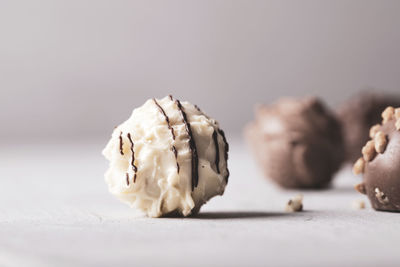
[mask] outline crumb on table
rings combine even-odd
[[[303,210],[303,205],[302,201],[303,199],[303,195],[300,194],[300,195],[295,196],[294,198],[289,200],[286,205],[285,210],[287,212],[298,212]]]

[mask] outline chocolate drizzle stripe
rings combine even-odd
[[[192,186],[191,184],[192,192],[196,186],[197,188],[199,178],[198,169],[198,157],[196,144],[192,133],[190,124],[187,119],[187,116],[179,100],[175,100],[175,102],[181,114],[183,123],[184,123],[189,139],[189,147],[192,155],[191,166]],[[173,100],[172,96],[170,94],[170,99]]]
[[[210,119],[210,117],[206,114],[196,105],[194,105],[195,109],[199,112],[203,114],[200,114],[204,116],[208,119]],[[212,123],[215,125],[215,122]]]
[[[229,145],[226,138],[224,131],[220,129],[218,129],[218,133],[222,136],[224,144],[225,144],[225,148],[224,153],[225,153],[225,157],[226,161],[228,159]]]
[[[137,168],[134,163],[135,159],[134,152],[134,144],[131,138],[131,134],[129,133],[128,132],[127,136],[131,144],[131,150],[130,148],[132,156],[131,161],[131,165],[134,172],[134,177],[133,181],[135,184],[136,180],[137,172]]]
[[[123,155],[124,155],[123,150],[123,141],[122,136],[122,132],[121,130],[119,137],[119,146],[120,154]]]
[[[177,155],[178,157],[176,147],[173,145],[171,148],[172,152],[173,152],[176,159],[177,174],[178,173],[179,175],[180,170],[180,166],[177,160]]]
[[[201,109],[196,105],[193,106],[196,108],[197,112],[198,111],[202,113]]]
[[[130,174],[126,173],[126,182],[128,187],[130,183],[129,182],[129,175]]]
[[[153,100],[153,101],[158,108],[158,109],[162,114],[164,117],[167,124],[168,129],[170,129],[173,141],[176,137],[175,136],[174,130],[171,125],[170,122],[169,118],[166,114],[164,110],[161,106],[154,97]],[[173,144],[171,148],[171,149],[174,154],[176,161],[177,168],[177,172],[179,175],[180,167],[178,161],[178,156],[176,148]]]
[[[216,133],[215,128],[212,135],[212,137],[214,142],[215,148],[215,154],[216,152],[215,159],[215,163],[218,175],[219,173],[220,175],[219,162],[220,160],[219,155],[219,151],[218,136],[217,131]]]
[[[158,108],[158,109],[162,114],[164,117],[167,124],[168,129],[170,129],[172,136],[173,140],[175,140],[175,135],[174,130],[171,126],[170,123],[169,118],[166,114],[164,110],[159,104],[155,98],[153,98],[153,101]]]
[[[226,139],[226,137],[224,131],[220,129],[218,129],[218,133],[222,136],[224,144],[224,155],[226,163],[226,167],[227,165],[228,155],[229,149],[229,145]],[[227,176],[225,178],[227,184],[228,180],[230,174],[227,166],[226,168],[227,172]]]

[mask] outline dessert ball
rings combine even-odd
[[[245,130],[245,136],[253,151],[256,159],[266,175],[281,186],[287,188],[322,188],[327,186],[342,163],[344,149],[340,125],[332,113],[325,107],[321,101],[315,98],[305,98],[303,99],[283,99],[269,106],[261,106],[256,109],[255,120],[248,125]]]
[[[358,159],[360,151],[369,138],[368,133],[370,127],[380,122],[381,118],[381,112],[388,106],[400,106],[400,97],[396,97],[388,95],[376,93],[368,91],[364,91],[355,95],[342,105],[337,111],[338,117],[342,124],[346,151],[346,160],[352,163]]]
[[[356,190],[363,194],[367,195],[373,208],[377,210],[390,211],[400,211],[400,108],[395,109],[392,107],[387,107],[382,114],[383,119],[382,123],[374,126],[369,130],[370,139],[362,149],[362,157],[359,158],[354,165],[353,170],[355,174],[363,174],[363,183],[356,185]]]
[[[218,122],[208,116],[197,107],[187,102],[181,102],[170,96],[160,99],[150,99],[142,106],[135,109],[129,119],[114,129],[111,139],[103,151],[104,156],[110,161],[110,166],[105,175],[105,179],[111,193],[122,201],[152,217],[158,217],[169,214],[188,216],[199,211],[200,207],[211,198],[217,195],[222,195],[228,180],[229,173],[227,165],[228,153],[228,145],[223,131],[219,127]]]

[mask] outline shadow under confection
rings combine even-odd
[[[249,218],[247,219],[258,218],[270,218],[275,217],[292,216],[296,215],[296,213],[279,212],[272,212],[252,211],[229,211],[225,212],[201,212],[197,214],[190,217],[190,218],[197,219],[244,219]],[[304,211],[297,213],[298,214],[303,213]]]

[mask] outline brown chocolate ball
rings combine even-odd
[[[255,120],[248,125],[245,130],[245,136],[254,154],[266,177],[271,179],[281,186],[287,188],[322,188],[327,186],[343,161],[344,149],[340,125],[334,115],[324,105],[318,98],[305,98],[303,99],[282,99],[271,105],[258,107],[255,113]]]
[[[400,211],[400,108],[396,109],[389,107],[382,114],[384,118],[383,123],[371,129],[370,134],[371,140],[367,142],[370,144],[363,147],[362,152],[362,157],[358,159],[353,169],[355,174],[363,173],[363,182],[355,187],[359,192],[367,195],[373,208],[377,210],[390,211]]]
[[[355,162],[359,156],[360,150],[369,138],[368,133],[370,127],[380,122],[381,120],[381,112],[388,106],[400,106],[400,97],[397,97],[385,94],[368,91],[364,91],[355,95],[338,108],[337,112],[339,120],[342,124],[346,151],[346,160],[349,162]]]

